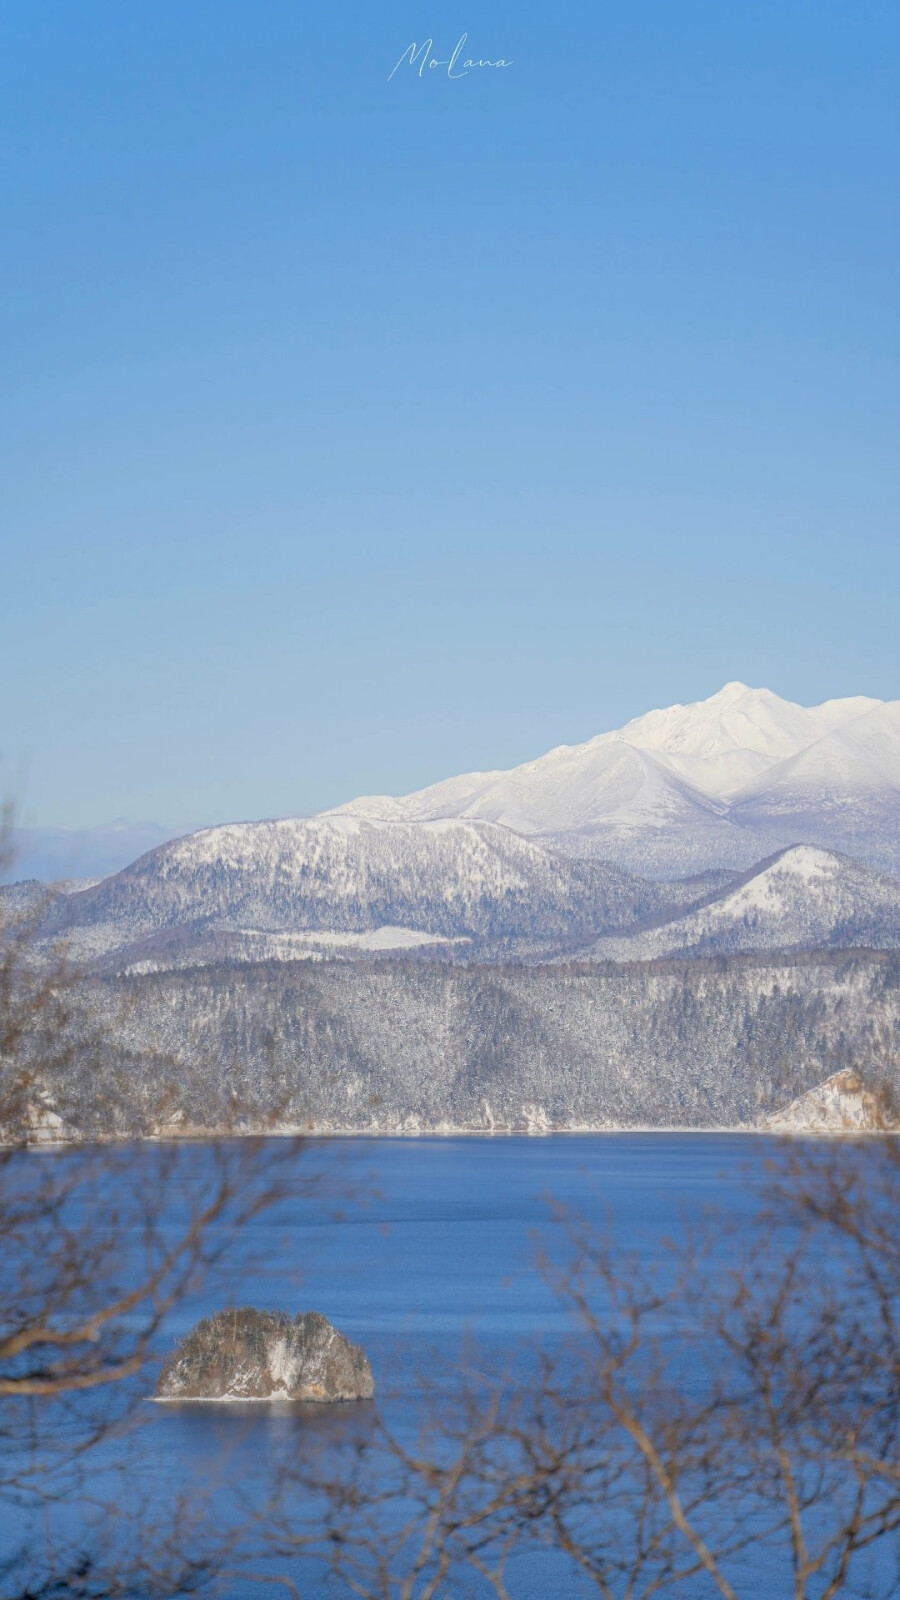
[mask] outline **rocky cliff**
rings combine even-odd
[[[249,1307],[227,1310],[200,1321],[165,1364],[159,1378],[156,1397],[161,1400],[265,1400],[284,1398],[296,1401],[331,1402],[373,1398],[375,1382],[364,1350],[350,1343],[325,1317],[313,1311],[291,1318],[283,1312],[263,1312]]]
[[[897,1113],[896,1095],[891,1095],[884,1085],[877,1091],[870,1090],[858,1073],[848,1068],[834,1074],[822,1084],[792,1101],[788,1107],[768,1118],[766,1126],[775,1133],[831,1133],[896,1131],[900,1125]]]

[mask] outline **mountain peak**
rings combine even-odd
[[[779,761],[816,736],[814,714],[764,689],[757,690],[734,681],[706,700],[650,712],[626,725],[623,735],[628,741],[665,759],[679,774],[716,794],[728,789],[756,775],[762,765]]]
[[[849,722],[882,703],[863,697],[832,701],[810,708],[785,700],[767,688],[753,688],[735,679],[706,700],[651,712],[632,721],[622,730],[622,736],[637,747],[652,752],[660,762],[697,789],[720,800],[729,799],[769,769],[791,757],[843,723]]]
[[[852,851],[853,837],[877,831],[874,860],[894,863],[896,846],[881,842],[888,822],[869,823],[862,812],[848,833],[811,823],[820,796],[826,815],[837,778],[841,796],[876,793],[886,819],[900,803],[900,703],[857,696],[806,707],[781,698],[773,691],[732,679],[708,699],[652,711],[582,744],[562,746],[510,770],[463,774],[401,798],[368,797],[335,809],[371,817],[416,821],[439,817],[483,818],[526,835],[549,837],[575,853],[596,853],[649,870],[653,862],[688,871],[707,865],[745,866],[783,844],[827,838]],[[794,800],[778,801],[776,821],[758,839],[740,806],[749,795],[757,809],[769,783],[792,772],[793,763],[804,763],[802,818],[792,821]]]
[[[704,703],[709,703],[713,701],[740,698],[746,695],[758,695],[768,694],[772,692],[764,689],[755,690],[740,680],[731,680]]]

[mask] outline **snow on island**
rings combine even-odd
[[[173,1353],[160,1373],[155,1399],[162,1401],[265,1401],[283,1399],[295,1401],[334,1402],[373,1398],[375,1381],[365,1351],[349,1342],[325,1317],[313,1311],[291,1318],[283,1312],[262,1312],[250,1307],[226,1310],[200,1321]]]

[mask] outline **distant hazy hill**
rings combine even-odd
[[[8,866],[0,875],[0,882],[33,879],[48,883],[64,880],[94,880],[115,873],[142,854],[179,832],[153,823],[133,823],[120,820],[89,828],[44,827],[40,828],[17,828],[12,835],[12,856]]]
[[[337,809],[379,819],[422,820],[443,817],[482,818],[549,841],[572,854],[602,856],[650,875],[675,876],[707,867],[743,867],[793,842],[821,844],[887,870],[900,870],[900,704],[862,697],[834,700],[810,709],[787,702],[767,690],[732,683],[706,701],[653,712],[578,746],[563,746],[508,772],[469,773],[401,798],[364,797]]]

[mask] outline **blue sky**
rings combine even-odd
[[[0,259],[0,475],[3,485],[1,770],[30,822],[86,824],[117,815],[189,824],[311,810],[365,791],[402,791],[466,768],[504,766],[605,729],[655,705],[702,697],[736,677],[809,703],[842,692],[898,697],[898,7],[864,0],[577,3],[282,3],[15,0],[5,7],[0,71],[3,249]],[[514,62],[461,79],[390,68],[413,39],[446,56],[465,29],[472,53]]]

